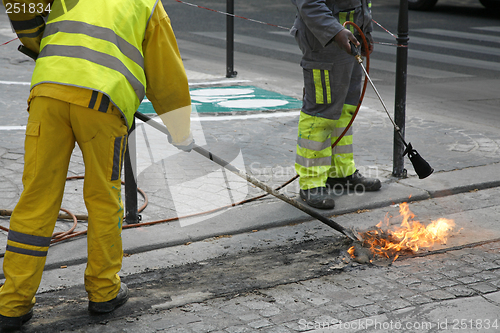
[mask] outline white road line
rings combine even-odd
[[[413,76],[431,79],[438,79],[466,77],[473,77],[472,75],[468,75],[464,74],[447,71],[433,69],[431,68],[409,65],[407,65],[407,74]],[[384,61],[375,59],[370,59],[370,69],[375,70],[381,70],[394,73],[396,70],[396,66],[395,62]],[[371,80],[374,80],[373,76]]]
[[[500,32],[500,26],[492,26],[490,27],[472,27],[472,29],[487,31],[496,32]]]
[[[204,86],[211,85],[228,84],[243,83],[252,82],[249,80],[221,80],[219,81],[199,82],[195,82],[189,83],[189,86]],[[30,82],[26,82],[6,81],[1,81],[0,79],[0,84],[11,85],[31,85],[31,83]]]
[[[189,83],[189,86],[206,86],[223,84],[227,84],[244,83],[251,82],[251,80],[223,80],[219,81],[201,82],[195,83],[197,82]]]
[[[235,120],[239,121],[243,120],[254,119],[278,118],[285,117],[295,117],[300,115],[300,111],[290,111],[288,112],[284,112],[262,113],[242,115],[218,116],[205,116],[198,114],[192,117],[192,121],[220,121]],[[0,131],[26,130],[26,126],[0,126]],[[154,120],[160,123],[162,123],[160,118],[155,115],[147,114]],[[143,121],[136,119],[137,123],[141,123]]]
[[[285,112],[263,113],[243,115],[219,116],[198,116],[197,120],[202,121],[215,121],[238,120],[259,119],[272,118],[291,117],[295,117],[300,115],[300,111],[288,111],[290,112]]]
[[[417,37],[410,35],[409,40],[410,49],[412,44],[416,44],[429,46],[433,46],[439,49],[443,48],[462,51],[485,54],[491,55],[500,56],[500,48],[489,47],[480,45],[475,45],[464,43],[455,42],[449,41],[444,41],[436,39]],[[380,32],[373,32],[372,34],[375,39],[379,39],[388,40],[395,42],[394,38],[386,33]],[[377,46],[375,46],[375,53],[377,49]]]
[[[465,39],[469,39],[478,41],[482,41],[500,43],[500,37],[498,36],[487,35],[474,33],[470,33],[450,30],[438,29],[426,28],[428,29],[415,29],[412,31],[441,36],[460,38]]]
[[[192,121],[220,121],[235,120],[239,121],[243,120],[254,119],[278,118],[285,117],[295,117],[300,115],[300,111],[288,111],[290,112],[285,112],[261,113],[241,115],[217,116],[204,116],[200,113],[192,116]],[[154,114],[146,114],[153,120],[157,122],[162,123],[161,119]],[[136,119],[136,122],[141,123],[140,119]]]
[[[192,117],[192,121],[221,121],[234,120],[238,121],[250,119],[280,118],[283,117],[296,117],[300,115],[300,111],[290,111],[286,112],[275,112],[271,113],[265,112],[253,114],[240,115],[218,116],[203,116],[201,112]],[[364,106],[361,106],[360,111],[367,112],[373,112],[374,110]],[[160,123],[162,123],[161,119],[155,115],[148,114],[152,119]],[[136,119],[137,122],[142,122],[138,119]]]
[[[268,31],[269,34],[284,36],[294,38],[294,36],[289,33],[291,32],[287,31]]]
[[[219,116],[203,116],[199,114],[195,114],[192,118],[192,121],[221,121],[234,120],[238,121],[252,119],[266,119],[271,118],[292,117],[296,117],[300,115],[300,111],[290,111],[286,112],[261,113],[241,115]],[[0,126],[0,130],[25,130],[27,126]],[[161,119],[154,114],[146,114],[153,120],[157,122],[162,123]],[[362,106],[361,109],[366,112],[373,111],[367,107]],[[140,120],[136,119],[136,123],[144,123]]]
[[[31,85],[31,82],[24,82],[8,81],[0,81],[0,84],[11,85]]]
[[[0,126],[0,131],[2,130],[6,131],[15,130],[26,130],[26,126]]]
[[[489,70],[500,71],[500,62],[490,61],[486,61],[470,58],[466,58],[450,55],[434,53],[410,49],[407,55],[411,58],[424,60],[431,61],[448,64],[482,69]],[[377,45],[376,48],[377,52],[396,55],[396,48],[394,47],[383,45]]]

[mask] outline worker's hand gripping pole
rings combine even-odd
[[[201,155],[211,160],[217,164],[231,172],[279,199],[288,203],[331,227],[354,241],[358,241],[359,239],[352,230],[344,228],[344,227],[314,210],[302,203],[291,198],[276,190],[252,176],[242,171],[223,159],[213,154],[209,151],[195,144],[192,149]],[[147,116],[139,112],[136,112],[135,116],[140,120],[168,135],[168,131],[166,127],[153,120]]]

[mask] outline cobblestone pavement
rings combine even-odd
[[[496,242],[472,248],[467,248],[434,255],[397,261],[390,267],[356,267],[337,275],[331,275],[253,292],[228,299],[220,298],[193,304],[138,318],[136,324],[147,332],[156,332],[162,330],[166,332],[270,332],[299,332],[322,328],[339,329],[343,331],[365,331],[356,328],[365,326],[367,332],[374,332],[380,326],[384,332],[392,320],[394,328],[414,326],[414,331],[435,331],[437,325],[448,319],[451,328],[459,319],[473,320],[479,329],[481,319],[484,329],[489,319],[492,326],[498,318],[498,312],[483,313],[481,317],[454,317],[452,312],[443,318],[432,312],[438,308],[432,303],[446,301],[448,307],[453,308],[455,302],[468,302],[487,301],[500,306],[500,243]],[[433,329],[419,330],[418,325],[425,326],[429,322]],[[496,327],[491,326],[492,331],[500,330],[498,321]],[[459,316],[464,314],[454,313]]]
[[[225,333],[249,332],[286,333],[310,331],[319,332],[434,332],[460,329],[466,332],[490,332],[499,331],[500,287],[500,242],[496,241],[471,248],[467,247],[429,255],[398,260],[388,267],[350,264],[339,271],[338,266],[331,266],[320,277],[282,284],[267,289],[256,289],[239,294],[231,294],[161,311],[161,305],[139,315],[131,314],[117,318],[107,319],[81,329],[62,331],[87,332],[202,332]],[[319,262],[324,265],[329,266],[327,262]],[[446,323],[448,329],[443,329]]]
[[[136,254],[124,258],[123,281],[129,285],[131,296],[129,303],[112,315],[93,318],[86,315],[86,298],[82,286],[53,288],[39,294],[34,321],[25,327],[25,332],[51,332],[55,331],[89,332],[210,332],[218,333],[247,332],[387,332],[448,332],[461,327],[464,332],[500,332],[498,324],[500,309],[500,236],[495,225],[498,208],[497,188],[493,188],[412,203],[411,210],[423,222],[441,215],[454,219],[457,226],[445,245],[437,246],[433,249],[420,251],[417,255],[405,254],[395,261],[378,259],[372,264],[360,264],[349,259],[346,251],[351,243],[317,221],[235,235],[228,235],[156,251]],[[386,214],[396,216],[398,206],[382,208],[337,216],[337,223],[360,225],[368,219],[374,224]],[[82,274],[85,267],[83,263],[78,270],[56,269],[46,272],[44,278],[50,281],[71,279]],[[488,241],[477,241],[477,234],[484,238],[489,232]],[[73,319],[70,325],[67,321],[68,315]],[[400,223],[396,217],[391,223]],[[65,286],[61,281],[55,285]]]

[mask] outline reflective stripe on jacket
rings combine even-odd
[[[142,44],[147,26],[158,0],[99,1],[95,0],[80,1],[76,0],[55,1],[48,19],[31,83],[32,88],[41,83],[55,83],[85,88],[103,93],[124,115],[130,128],[134,114],[145,96],[146,82]]]

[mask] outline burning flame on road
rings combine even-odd
[[[403,221],[399,227],[389,227],[389,219],[386,215],[385,223],[381,222],[376,225],[377,229],[371,230],[360,234],[363,247],[368,248],[374,256],[396,260],[403,251],[416,252],[422,248],[430,248],[436,244],[445,244],[450,233],[453,229],[455,225],[454,221],[450,219],[442,218],[432,222],[426,226],[418,221],[414,220],[415,216],[409,209],[407,202],[400,204],[399,211]],[[355,247],[353,246],[347,251],[353,259],[355,256]]]

